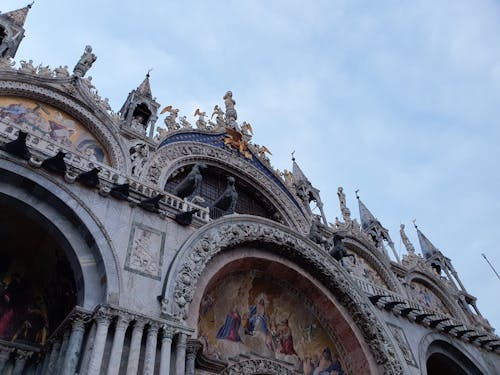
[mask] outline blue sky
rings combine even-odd
[[[358,214],[354,191],[359,188],[361,199],[390,231],[397,248],[403,251],[398,232],[400,223],[406,224],[409,237],[418,245],[410,220],[416,218],[421,230],[453,263],[469,292],[478,297],[479,308],[495,327],[500,328],[500,310],[496,304],[500,295],[500,282],[480,255],[484,251],[495,266],[500,269],[498,230],[500,178],[500,17],[500,4],[495,1],[319,1],[157,1],[71,2],[54,0],[35,3],[26,23],[26,36],[15,60],[32,59],[37,63],[74,66],[86,44],[92,45],[98,59],[89,73],[102,97],[108,97],[115,111],[120,108],[128,93],[140,83],[149,67],[153,69],[151,80],[153,93],[162,105],[172,104],[191,120],[196,107],[210,112],[215,104],[222,104],[222,96],[229,89],[233,91],[239,119],[249,121],[255,130],[254,142],[265,145],[273,152],[272,164],[281,170],[291,168],[290,154],[294,149],[297,160],[314,185],[320,189],[329,221],[340,215],[336,193],[338,186],[343,186],[352,212]],[[2,12],[25,6],[25,2],[3,0]]]

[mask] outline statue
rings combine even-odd
[[[238,194],[235,188],[235,178],[230,175],[227,179],[227,186],[225,190],[212,206],[213,207],[218,209],[224,212],[224,214],[234,214],[238,196]]]
[[[294,186],[294,177],[292,172],[288,170],[285,169],[282,173],[281,175],[283,176],[285,183],[286,186],[290,188]]]
[[[347,208],[346,203],[346,198],[342,187],[338,187],[338,191],[337,194],[339,199],[341,211],[342,216],[344,220],[344,222],[348,223],[351,221],[350,214],[350,210]]]
[[[411,243],[404,230],[405,226],[406,225],[402,224],[400,226],[400,235],[403,243],[406,248],[408,253],[411,254],[415,254],[415,249],[412,243]]]
[[[69,77],[69,74],[68,67],[66,64],[63,68],[63,66],[60,66],[54,69],[55,77],[62,78]]]
[[[84,52],[80,59],[75,66],[73,72],[74,75],[78,77],[84,77],[86,73],[91,67],[95,61],[96,61],[97,57],[96,55],[92,53],[92,47],[88,45],[85,48]]]
[[[32,74],[36,74],[36,69],[33,65],[33,60],[29,60],[27,63],[25,60],[21,60],[20,63],[21,66],[19,70],[20,72]]]
[[[197,196],[201,196],[202,171],[208,167],[204,164],[195,164],[191,170],[185,178],[174,188],[173,194],[181,198],[188,198],[189,200]]]
[[[15,62],[10,59],[12,58],[8,57],[0,57],[0,69],[11,69],[15,66]]]
[[[214,110],[211,116],[211,121],[213,118],[215,114],[216,118],[216,122],[215,124],[210,121],[214,127],[219,128],[224,128],[225,126],[224,117],[224,113],[221,108],[217,105],[215,105]]]
[[[194,116],[199,116],[197,122],[196,120],[196,125],[197,129],[203,130],[207,129],[207,124],[204,118],[206,117],[206,112],[202,112],[199,108],[195,110]]]
[[[234,129],[238,130],[238,126],[236,121],[237,119],[237,113],[234,106],[236,104],[232,97],[232,93],[233,92],[229,91],[223,96],[225,107],[226,107],[225,120],[226,125]]]
[[[242,124],[241,129],[242,134],[246,137],[249,138],[251,138],[253,134],[253,129],[250,123],[248,123],[244,121]]]
[[[321,231],[322,224],[321,223],[321,219],[319,215],[314,215],[312,221],[308,237],[314,242],[319,245],[323,247],[324,249],[328,251],[330,246],[330,242],[324,237],[322,236]]]
[[[252,154],[248,150],[248,142],[243,139],[243,134],[237,130],[232,129],[234,128],[227,127],[226,129],[227,135],[224,139],[224,144],[228,147],[236,149],[248,159],[252,159]]]
[[[192,128],[192,126],[187,120],[186,116],[182,116],[180,119],[180,123],[182,127],[182,128],[186,129],[184,128]]]
[[[346,257],[352,257],[354,265],[356,262],[356,257],[352,254],[348,254],[344,244],[343,245],[342,237],[336,234],[334,234],[330,248],[329,254],[343,265],[343,258]]]
[[[137,177],[139,176],[146,161],[149,156],[149,151],[147,145],[143,143],[139,143],[130,149],[131,155],[131,170],[132,176]]]
[[[38,67],[38,75],[48,77],[52,77],[53,73],[49,66],[42,66],[41,63]]]

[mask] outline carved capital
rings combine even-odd
[[[186,349],[187,355],[196,356],[198,352],[203,346],[199,340],[193,339],[188,339]]]
[[[94,318],[98,325],[109,325],[111,322],[113,318],[109,309],[105,308],[101,308],[95,313]]]
[[[29,359],[34,353],[30,351],[23,350],[17,349],[15,353],[15,354],[16,361],[25,361]]]
[[[166,324],[165,324],[161,327],[162,329],[162,339],[172,340],[172,339],[176,332],[175,328],[170,326]]]
[[[143,329],[146,324],[148,323],[147,319],[146,319],[142,317],[136,317],[138,316],[134,317],[134,329]]]

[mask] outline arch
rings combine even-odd
[[[484,368],[481,357],[470,352],[466,346],[462,342],[455,340],[452,341],[447,337],[439,333],[431,332],[422,339],[419,345],[419,355],[420,369],[424,375],[435,375],[437,372],[428,372],[429,359],[438,367],[441,365],[450,366],[449,370],[456,368],[459,372],[445,372],[448,373],[459,374],[462,370],[464,374],[471,375],[480,375],[489,373]]]
[[[458,304],[451,300],[447,293],[442,290],[442,287],[433,280],[426,275],[418,271],[414,270],[407,275],[408,286],[413,282],[423,285],[427,288],[438,297],[440,301],[448,311],[448,314],[453,317],[468,321],[468,319],[463,313],[459,307]],[[447,314],[447,311],[441,311],[442,313]],[[408,294],[412,293],[408,289]],[[410,298],[414,296],[410,296]]]
[[[6,71],[1,73],[7,78],[11,75],[15,75],[15,81],[11,80],[0,80],[0,95],[5,96],[15,96],[40,101],[51,105],[81,122],[90,133],[103,145],[107,152],[111,166],[122,171],[126,171],[130,163],[127,153],[128,151],[116,131],[113,127],[111,118],[98,107],[84,91],[81,80],[74,84],[71,77],[62,79],[34,77],[26,74],[19,74],[15,72]],[[60,92],[55,88],[42,87],[31,82],[35,79],[43,82],[48,80],[52,84],[56,82],[62,91],[68,91],[68,86],[71,87],[71,92],[75,98],[70,97],[65,93]],[[81,94],[81,98],[77,98],[77,94]]]
[[[21,209],[27,214],[34,218],[53,235],[57,242],[63,249],[73,271],[77,288],[81,290],[77,302],[86,309],[92,309],[99,304],[104,303],[118,304],[120,293],[121,277],[114,251],[111,247],[109,236],[103,231],[103,227],[78,198],[73,194],[59,186],[43,176],[35,173],[24,167],[15,164],[4,159],[0,159],[0,198],[3,203]]]
[[[162,304],[162,315],[176,316],[185,322],[189,315],[189,310],[200,278],[208,263],[218,254],[245,245],[258,243],[260,249],[289,260],[311,275],[331,293],[353,319],[376,362],[388,374],[398,374],[403,372],[403,362],[395,348],[385,323],[379,319],[376,310],[350,279],[345,270],[319,246],[288,228],[269,220],[252,216],[240,215],[231,215],[213,222],[203,227],[184,242],[170,266],[164,284]]]
[[[166,145],[159,149],[150,161],[145,165],[143,174],[141,178],[153,183],[163,189],[169,176],[178,169],[184,166],[197,163],[204,163],[227,171],[255,186],[259,186],[259,190],[263,192],[287,223],[301,233],[307,234],[311,225],[299,207],[297,202],[293,200],[292,195],[284,185],[280,186],[277,182],[278,178],[274,174],[271,178],[260,171],[254,165],[224,149],[201,143],[189,142],[179,142]]]

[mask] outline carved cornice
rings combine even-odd
[[[236,175],[259,186],[266,192],[268,197],[285,219],[285,220],[302,233],[307,233],[309,226],[307,219],[288,195],[271,179],[256,168],[251,164],[241,158],[237,157],[229,151],[205,144],[193,142],[178,142],[180,143],[166,145],[158,150],[146,164],[141,179],[158,186],[163,189],[165,185],[169,175],[182,166],[199,162],[204,162],[230,171]]]
[[[322,248],[288,228],[268,220],[245,215],[235,217],[226,217],[206,226],[185,242],[179,251],[167,277],[164,298],[167,302],[163,307],[163,314],[177,316],[182,319],[186,319],[198,280],[209,261],[222,251],[249,243],[271,244],[272,252],[290,259],[312,274],[329,289],[336,298],[348,311],[360,330],[377,363],[383,367],[386,374],[402,374],[402,362],[397,356],[386,327],[377,317],[374,308],[349,277],[345,270]]]

